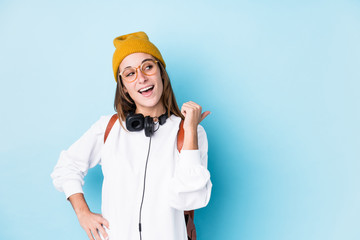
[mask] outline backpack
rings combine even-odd
[[[192,211],[184,211],[185,222],[187,230],[188,238],[188,240],[196,240],[196,231],[195,226],[193,221],[194,217],[194,210],[190,210]],[[181,121],[177,137],[177,148],[180,153],[182,151],[181,150],[183,146],[184,135],[184,131],[183,126],[184,120],[181,120]],[[118,119],[118,115],[114,114],[109,121],[104,135],[104,143],[105,143],[109,133],[111,130],[113,126]]]

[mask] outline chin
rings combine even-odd
[[[153,108],[157,107],[157,106],[161,100],[161,99],[158,100],[156,99],[149,101],[141,103],[140,101],[140,105],[143,107],[149,108]]]

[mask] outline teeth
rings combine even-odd
[[[149,87],[139,90],[140,93],[148,90],[152,88],[154,86],[149,86]]]

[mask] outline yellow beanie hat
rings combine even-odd
[[[165,63],[160,52],[154,44],[150,42],[148,37],[145,32],[137,32],[129,34],[120,36],[114,39],[115,53],[114,51],[112,62],[115,81],[117,81],[117,72],[120,64],[125,57],[133,53],[141,52],[149,54],[160,60],[162,64],[166,67]]]

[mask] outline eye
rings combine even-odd
[[[134,72],[129,72],[131,73],[128,73],[124,76],[129,77],[135,74]]]
[[[154,63],[153,63],[149,61],[150,62],[145,62],[142,67],[142,70],[147,72],[151,71],[154,67]]]
[[[132,76],[135,75],[135,71],[132,69],[128,69],[123,72],[123,76],[127,78]]]

